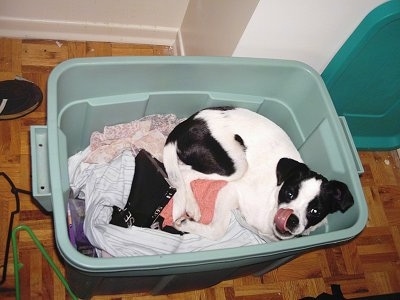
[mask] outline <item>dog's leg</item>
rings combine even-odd
[[[176,192],[173,197],[173,209],[172,216],[174,221],[180,218],[185,215],[186,203],[186,189],[185,182],[182,176],[181,171],[178,160],[177,154],[176,143],[171,143],[165,144],[163,155],[163,160],[164,166],[168,175],[168,178],[174,187],[176,188]]]
[[[189,183],[189,187],[186,190],[186,214],[192,219],[197,222],[200,220],[201,216],[201,212],[197,202],[195,198],[192,190]]]
[[[237,199],[236,192],[229,184],[221,189],[218,194],[216,202],[215,207],[213,218],[210,224],[205,224],[199,223],[187,218],[182,217],[175,222],[174,227],[180,231],[187,232],[199,235],[212,240],[217,240],[223,237],[226,232],[228,228],[231,216],[231,210],[237,208]]]
[[[180,193],[178,193],[178,197],[184,197],[184,199],[177,199],[174,195],[173,202],[173,217],[174,221],[179,223],[181,219],[182,220],[188,218],[195,221],[199,221],[201,217],[201,212],[196,199],[193,192],[191,188],[191,183],[193,177],[193,172],[190,168],[186,170],[187,166],[183,166],[182,170],[182,177],[184,184],[180,189]]]
[[[179,164],[179,160],[177,156],[176,143],[169,143],[164,146],[163,160],[169,179],[177,190],[173,198],[173,210],[172,215],[174,222],[182,218],[189,217],[196,221],[200,220],[201,216],[200,210],[191,189],[190,184],[193,174],[191,167],[183,164]]]
[[[175,193],[174,198],[173,212],[175,210],[175,214],[173,213],[173,217],[174,221],[178,222],[184,219],[189,218],[195,221],[199,221],[201,217],[201,212],[192,190],[191,187],[191,181],[197,178],[196,172],[192,170],[190,166],[182,165],[180,167],[183,185],[178,189],[177,188],[178,197],[182,197],[185,199],[177,198]]]

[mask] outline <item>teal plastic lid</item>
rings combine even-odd
[[[357,149],[386,150],[400,148],[400,0],[393,0],[380,5],[368,14],[344,44],[323,72],[322,77],[327,87],[337,111],[338,115],[345,116],[354,140]]]

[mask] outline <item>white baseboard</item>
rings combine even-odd
[[[400,159],[400,149],[397,149],[397,153]]]
[[[0,17],[0,37],[12,37],[19,38],[72,40],[131,43],[172,46],[175,42],[178,34],[179,28],[175,28],[155,26],[148,26],[132,25],[109,23],[93,23],[71,22],[47,20],[19,19],[13,18]]]

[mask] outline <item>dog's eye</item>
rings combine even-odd
[[[286,190],[285,193],[287,199],[292,200],[293,200],[295,196],[293,192],[289,190]]]
[[[320,211],[319,210],[315,208],[311,208],[309,211],[309,214],[314,217],[318,217],[320,215]]]
[[[279,203],[288,203],[294,200],[295,200],[298,195],[298,190],[294,187],[290,186],[286,186],[284,185],[279,192],[279,194],[278,199]]]

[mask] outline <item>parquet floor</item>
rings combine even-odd
[[[143,294],[99,296],[94,299],[276,299],[297,299],[307,296],[315,297],[319,294],[325,292],[331,293],[330,284],[340,284],[346,299],[400,292],[400,162],[397,152],[359,152],[366,172],[361,177],[363,188],[369,207],[369,218],[367,227],[358,237],[348,243],[310,252],[261,277],[250,276],[223,282],[211,288],[192,292],[153,297]],[[21,75],[39,85],[45,95],[47,79],[52,68],[62,61],[75,57],[122,55],[171,55],[171,48],[163,46],[132,45],[109,43],[6,39],[0,39],[0,80],[11,79],[17,75]],[[0,171],[8,174],[18,188],[30,191],[30,180],[29,125],[45,124],[46,110],[46,100],[36,111],[22,118],[8,121],[0,121]],[[19,237],[20,259],[23,264],[21,271],[21,291],[22,299],[68,299],[66,292],[47,264],[26,234],[22,232]],[[63,269],[53,242],[52,217],[41,212],[29,196],[21,194],[21,211],[16,217],[14,225],[21,223],[29,225],[43,244],[60,269]],[[5,180],[0,178],[0,260],[3,258],[10,211],[15,210],[15,202],[9,193],[9,188]],[[7,278],[0,291],[0,299],[15,299],[12,260],[10,255]],[[0,272],[4,268],[0,264]]]

